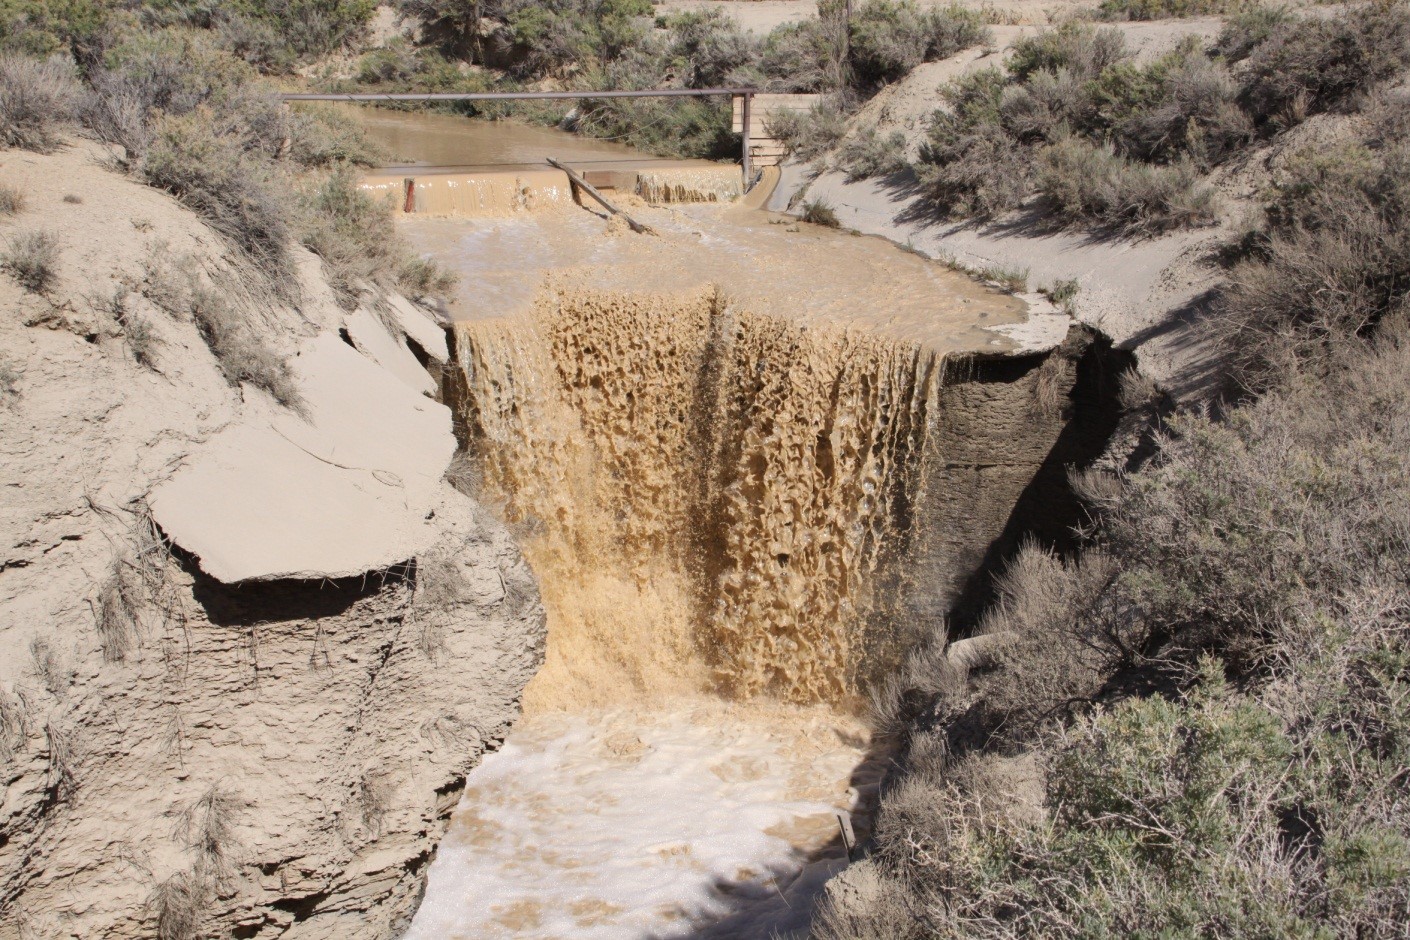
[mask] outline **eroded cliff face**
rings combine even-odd
[[[462,441],[481,467],[483,490],[526,535],[526,552],[543,581],[550,622],[547,665],[526,694],[530,708],[590,704],[606,690],[660,693],[709,690],[744,698],[766,694],[797,702],[855,703],[912,641],[920,622],[946,616],[990,554],[1019,535],[1010,518],[1019,499],[1055,482],[1051,467],[1083,458],[1069,434],[1078,414],[1071,397],[1090,338],[1079,331],[1051,352],[1007,358],[938,353],[923,343],[858,329],[799,324],[786,314],[752,310],[709,288],[653,293],[584,288],[554,277],[540,294],[531,317],[457,323],[448,391]]]
[[[400,408],[434,440],[437,408],[411,348],[434,360],[439,327],[407,300],[368,290],[355,312],[340,308],[312,256],[300,252],[298,300],[289,304],[265,292],[210,231],[172,200],[103,169],[85,144],[51,156],[7,152],[5,171],[26,189],[28,209],[4,224],[5,236],[41,225],[62,232],[58,283],[42,296],[0,276],[0,356],[13,375],[0,399],[0,897],[0,937],[395,937],[416,906],[425,871],[468,770],[508,732],[522,689],[542,659],[543,615],[535,583],[513,539],[492,517],[439,479],[453,447],[434,443],[386,468],[377,453],[339,451],[344,433],[381,421],[392,436]],[[306,422],[251,385],[230,385],[179,300],[196,284],[218,295],[289,364],[306,402]],[[406,554],[373,563],[357,544],[322,547],[310,531],[337,532],[344,488],[376,502]],[[338,414],[340,387],[375,373],[387,413]],[[160,526],[166,508],[151,495],[169,486],[186,487],[179,540]],[[227,557],[203,559],[209,510],[239,538]],[[283,441],[286,451],[274,465],[228,444],[234,441]],[[303,494],[284,519],[258,501],[286,491]],[[145,365],[135,356],[131,330],[140,321],[154,336]],[[268,576],[221,584],[208,570],[268,571]],[[229,479],[231,489],[199,489]]]

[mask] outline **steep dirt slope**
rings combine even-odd
[[[0,221],[0,242],[43,229],[58,237],[57,279],[43,294],[26,290],[7,272],[0,278],[0,715],[0,937],[151,937],[197,935],[328,937],[393,937],[416,903],[423,872],[469,768],[504,736],[542,652],[543,616],[532,577],[507,532],[440,479],[453,450],[448,410],[422,393],[433,386],[413,356],[445,359],[443,332],[406,299],[367,293],[351,314],[336,303],[314,256],[298,252],[299,289],[282,301],[207,227],[172,199],[105,167],[101,150],[76,144],[52,157],[12,151],[0,155],[0,177],[26,194],[24,211]],[[202,288],[276,357],[287,355],[303,418],[252,385],[228,383],[192,317],[194,289]],[[360,505],[399,538],[397,551],[380,559],[336,534],[362,531],[346,507]],[[350,437],[403,441],[412,425],[421,428],[420,446],[351,452]],[[186,505],[173,509],[147,498],[159,486],[186,492]],[[293,495],[278,515],[261,503]],[[375,391],[375,405],[341,395]],[[235,544],[215,545],[216,524]]]

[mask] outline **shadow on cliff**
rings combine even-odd
[[[994,579],[1026,538],[1064,554],[1077,547],[1077,528],[1090,520],[1071,483],[1069,471],[1089,466],[1104,451],[1121,421],[1120,375],[1136,363],[1134,354],[1114,348],[1109,338],[1088,332],[1086,347],[1076,359],[1076,380],[1064,406],[1068,420],[1034,476],[1017,499],[999,536],[990,543],[979,566],[969,576],[948,613],[948,622],[961,625],[973,623],[994,598]],[[999,361],[982,366],[990,380],[1013,381],[1015,377],[1001,374],[1003,370],[1023,368],[1020,363]]]

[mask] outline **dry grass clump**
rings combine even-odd
[[[36,635],[31,639],[30,648],[31,658],[36,674],[46,689],[56,698],[62,698],[66,696],[74,681],[75,671],[72,665],[59,651],[55,649],[46,637]]]
[[[202,935],[212,897],[211,887],[193,872],[178,872],[156,886],[148,902],[148,906],[156,922],[156,935],[159,940],[195,940]]]
[[[0,766],[4,766],[24,747],[31,728],[29,712],[23,697],[19,695],[14,695],[0,687]]]
[[[41,294],[47,293],[57,279],[57,268],[60,246],[57,236],[48,231],[32,231],[19,234],[7,240],[4,250],[0,252],[0,266],[6,270],[27,290]]]
[[[990,282],[1012,293],[1024,293],[1027,289],[1029,269],[1012,266],[990,266],[971,271],[975,276],[982,280]]]
[[[195,872],[215,886],[224,883],[233,873],[234,853],[238,846],[235,833],[236,818],[245,805],[243,800],[217,783],[177,815],[176,835],[195,855]]]
[[[113,558],[108,577],[101,586],[95,614],[104,660],[111,662],[123,661],[130,655],[140,640],[140,615],[143,598],[141,581],[129,560],[118,555]]]
[[[803,204],[800,217],[803,221],[830,228],[840,228],[840,222],[831,204],[825,200],[818,198],[809,200]]]
[[[0,53],[0,143],[7,147],[17,147],[46,153],[58,146],[62,130],[73,118],[80,96],[80,88],[69,65],[58,59],[42,60]]]
[[[0,215],[10,216],[15,215],[24,210],[26,201],[22,192],[16,188],[7,184],[0,184]]]
[[[244,382],[266,390],[280,405],[298,411],[305,407],[286,360],[265,342],[253,328],[218,292],[203,286],[196,286],[191,295],[190,312],[203,338],[214,355],[226,379],[234,386]]]
[[[0,403],[7,403],[20,396],[18,384],[22,374],[18,367],[8,359],[0,359]]]

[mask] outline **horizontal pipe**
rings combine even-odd
[[[523,92],[445,93],[283,93],[279,96],[286,101],[463,101],[523,100],[656,97],[678,97],[755,94],[758,90],[745,88],[712,88],[708,89],[664,89],[633,91],[579,91]]]

